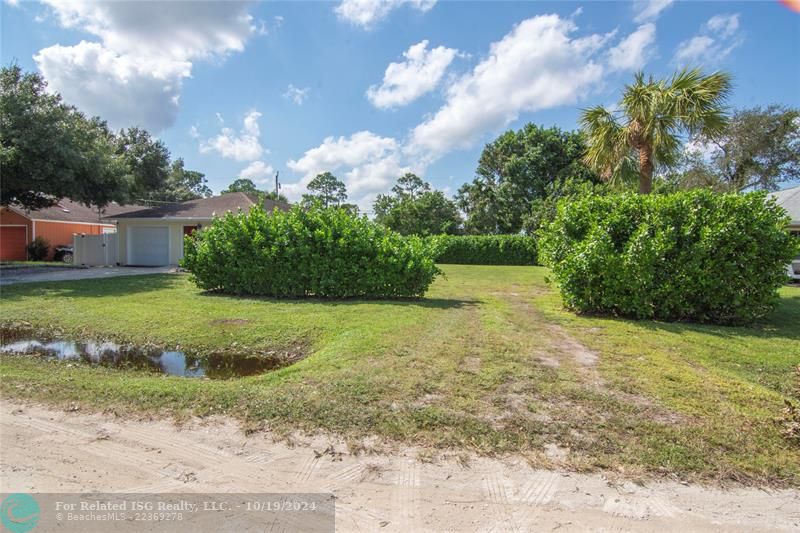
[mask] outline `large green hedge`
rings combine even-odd
[[[343,209],[314,207],[306,210],[296,207],[287,213],[279,211],[268,213],[257,207],[248,213],[230,214],[215,220],[211,226],[186,239],[183,266],[190,271],[192,279],[200,288],[240,294],[280,297],[368,297],[373,298],[422,297],[439,272],[434,263],[431,249],[422,239],[403,237],[364,218],[354,216]]]
[[[580,312],[594,312],[634,317],[736,324],[750,322],[763,316],[773,308],[777,300],[777,290],[786,280],[785,267],[795,252],[796,245],[785,229],[788,220],[784,211],[760,193],[718,195],[705,190],[664,195],[632,195],[596,196],[559,203],[556,219],[539,234],[540,260],[551,267],[566,306]]]
[[[506,265],[535,265],[537,260],[536,240],[532,237],[519,235],[495,235],[461,236],[440,235],[427,238],[435,250],[436,262],[446,264]]]

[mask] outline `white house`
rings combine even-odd
[[[800,238],[800,186],[795,187],[772,193],[769,196],[775,199],[777,204],[787,212],[791,219],[789,226],[790,233]],[[788,273],[793,279],[800,280],[800,255],[788,266]]]
[[[184,236],[211,224],[214,217],[223,215],[227,212],[248,211],[254,206],[260,203],[256,195],[235,192],[213,197],[159,206],[121,214],[111,217],[117,222],[117,264],[128,266],[158,266],[177,265],[183,256],[184,249],[183,244]],[[276,208],[288,212],[290,205],[267,199],[261,204],[269,213]]]

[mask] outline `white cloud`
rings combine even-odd
[[[372,29],[377,23],[385,18],[394,10],[403,5],[407,5],[423,13],[428,11],[435,5],[437,0],[344,0],[334,9],[339,18],[364,29]]]
[[[256,184],[271,184],[274,176],[274,168],[262,161],[258,160],[251,163],[239,173],[240,177],[252,180]]]
[[[269,35],[271,31],[279,29],[282,25],[284,20],[283,16],[278,15],[273,17],[273,21],[271,25],[265,19],[259,19],[256,28],[257,33],[262,36]]]
[[[602,80],[603,66],[592,59],[606,44],[611,35],[591,35],[574,39],[569,36],[577,29],[573,21],[563,19],[556,15],[542,15],[525,20],[499,41],[491,45],[489,54],[471,72],[456,80],[447,92],[447,101],[437,112],[415,128],[411,134],[408,153],[433,159],[453,149],[472,146],[485,132],[503,128],[518,117],[521,112],[529,112],[577,102]]]
[[[260,143],[260,129],[258,123],[261,113],[254,110],[246,113],[243,123],[243,128],[238,134],[231,128],[223,127],[218,135],[202,142],[200,146],[200,153],[218,152],[223,157],[241,161],[254,161],[260,158],[264,151]]]
[[[379,87],[372,85],[367,92],[367,97],[375,107],[383,109],[406,105],[436,87],[442,78],[446,70],[458,53],[455,49],[439,46],[430,50],[426,49],[430,41],[424,40],[413,45],[403,54],[405,61],[397,63],[390,63],[386,69],[382,83]]]
[[[673,57],[673,64],[715,64],[727,57],[735,48],[742,44],[743,39],[739,31],[739,14],[714,15],[702,26],[698,35],[684,41],[679,44]]]
[[[54,11],[62,26],[84,30],[99,37],[105,46],[117,52],[179,60],[206,58],[213,55],[223,55],[233,51],[242,51],[246,40],[253,31],[252,17],[247,13],[248,3],[240,1],[212,2],[160,2],[156,5],[143,2],[96,2],[88,0],[44,0]]]
[[[710,32],[718,33],[721,37],[725,38],[733,36],[739,30],[739,14],[720,14],[712,17],[707,21],[706,26]]]
[[[651,23],[640,25],[636,30],[625,38],[616,46],[609,50],[609,67],[614,70],[636,70],[641,69],[654,54],[653,46],[655,42],[656,32],[655,24]]]
[[[634,9],[636,13],[634,20],[635,22],[640,23],[657,19],[661,12],[672,4],[673,4],[674,0],[636,0],[634,3]]]
[[[286,91],[283,95],[284,98],[292,100],[296,105],[302,105],[307,98],[310,88],[305,88],[301,89],[294,86],[293,84],[289,84]]]
[[[384,190],[399,177],[406,172],[411,171],[411,167],[402,164],[400,146],[396,139],[389,137],[381,137],[369,131],[360,131],[348,137],[327,137],[319,146],[307,150],[300,159],[287,161],[288,168],[301,176],[300,182],[283,185],[283,189],[291,199],[298,199],[306,190],[306,186],[313,177],[322,172],[331,171],[344,181],[348,194],[362,208],[367,207],[366,199],[377,191]]]
[[[171,125],[175,120],[182,79],[191,76],[192,61],[218,58],[243,50],[246,40],[255,30],[246,2],[161,2],[156,5],[146,2],[106,2],[45,0],[61,26],[86,32],[99,38],[100,42],[83,42],[74,46],[54,46],[41,50],[37,56],[37,64],[53,90],[62,93],[67,101],[77,105],[90,114],[100,115],[116,127],[139,125],[157,132]],[[146,109],[139,109],[144,102]]]
[[[39,69],[47,80],[51,90],[60,92],[65,100],[92,115],[98,115],[115,128],[141,126],[154,131],[159,131],[170,126],[177,116],[182,80],[190,74],[192,63],[177,61],[151,61],[147,58],[140,59],[127,55],[119,55],[98,43],[82,42],[73,46],[56,45],[40,50],[34,59]]]

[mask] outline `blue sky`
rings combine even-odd
[[[632,2],[462,2],[415,0],[271,3],[227,2],[31,2],[6,0],[2,5],[2,60],[44,73],[52,88],[86,112],[105,117],[114,128],[142,125],[165,141],[174,157],[184,157],[188,167],[205,173],[213,190],[219,191],[240,174],[270,188],[274,172],[279,169],[284,192],[297,199],[313,174],[329,169],[346,182],[352,200],[367,209],[375,195],[389,189],[401,173],[413,170],[450,194],[472,177],[482,146],[503,131],[529,122],[575,129],[580,107],[612,103],[637,68],[662,77],[685,65],[731,71],[735,84],[731,106],[782,104],[800,107],[800,16],[778,2],[674,2],[667,0]]]

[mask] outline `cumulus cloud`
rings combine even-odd
[[[435,5],[437,0],[344,0],[335,8],[335,12],[339,18],[364,29],[371,29],[379,22],[384,19],[394,10],[403,5],[407,5],[423,13],[428,11]]]
[[[239,173],[240,177],[252,180],[256,184],[271,184],[274,174],[274,168],[270,165],[260,160],[252,162]]]
[[[439,83],[448,67],[459,52],[454,49],[441,46],[428,50],[428,39],[413,45],[403,53],[406,61],[389,64],[385,71],[382,84],[378,86],[372,85],[367,92],[367,97],[374,106],[383,109],[406,105],[426,93],[434,89]]]
[[[529,112],[577,102],[601,81],[604,67],[593,58],[606,44],[611,34],[572,38],[571,34],[577,29],[573,21],[554,15],[542,15],[525,20],[514,27],[509,34],[491,45],[489,54],[469,73],[456,80],[447,91],[447,101],[439,110],[412,130],[408,153],[435,158],[455,148],[471,147],[485,132],[502,128],[517,118],[521,112]]]
[[[174,123],[182,80],[190,76],[193,61],[224,57],[230,53],[243,50],[247,39],[255,30],[246,2],[158,2],[156,14],[154,4],[145,2],[96,2],[81,0],[67,2],[45,0],[62,27],[84,31],[97,37],[100,42],[82,42],[74,46],[54,46],[41,50],[36,56],[36,62],[53,90],[60,92],[68,102],[76,104],[88,113],[105,117],[114,128],[139,125],[158,132]],[[147,110],[139,109],[144,101]]]
[[[739,14],[722,14],[711,17],[701,28],[699,33],[693,37],[679,44],[673,57],[673,64],[713,64],[722,60],[744,41],[739,31]]]
[[[283,189],[291,199],[297,199],[304,193],[308,182],[321,172],[331,171],[344,181],[349,195],[362,208],[367,207],[367,199],[377,191],[384,190],[399,177],[406,172],[411,171],[411,166],[403,165],[400,145],[396,139],[389,137],[382,137],[369,131],[360,131],[349,136],[327,137],[319,146],[307,150],[300,159],[287,161],[288,168],[302,177],[298,182],[284,185]]]
[[[53,9],[62,27],[84,30],[99,37],[105,46],[119,53],[127,53],[152,57],[166,57],[176,60],[196,59],[243,50],[247,38],[253,31],[253,18],[247,13],[248,3],[239,1],[215,2],[161,2],[157,4],[137,2],[97,2],[89,0],[44,0]]]
[[[634,8],[636,15],[633,20],[638,23],[654,20],[668,7],[673,4],[674,0],[636,0],[634,3]]]
[[[52,89],[60,92],[66,101],[91,114],[97,114],[114,127],[142,126],[157,131],[161,130],[171,125],[177,116],[182,80],[191,73],[190,62],[170,61],[157,61],[125,55],[119,55],[97,43],[82,41],[74,46],[53,46],[40,50],[34,59]]]
[[[296,88],[293,84],[289,84],[286,91],[283,95],[283,97],[292,101],[297,105],[302,105],[307,98],[310,88]]]
[[[654,54],[653,45],[655,44],[656,28],[654,23],[648,23],[640,26],[632,33],[625,38],[616,46],[610,49],[608,59],[609,67],[613,70],[636,70],[641,69]]]
[[[500,40],[490,45],[489,52],[470,72],[455,78],[445,92],[446,101],[439,109],[416,126],[403,141],[366,131],[357,132],[349,136],[328,137],[318,146],[307,150],[300,159],[287,161],[288,168],[301,177],[299,181],[284,188],[291,198],[298,198],[305,190],[306,185],[318,172],[331,171],[345,181],[353,200],[363,209],[379,193],[386,190],[406,171],[424,175],[427,165],[437,158],[455,149],[470,147],[490,133],[505,127],[522,113],[575,104],[601,84],[604,72],[621,67],[627,68],[648,58],[648,47],[656,28],[644,24],[615,47],[633,55],[635,60],[623,61],[616,52],[612,55],[609,45],[615,33],[573,36],[577,29],[572,18],[564,19],[556,15],[541,15],[522,21]],[[429,55],[428,43],[424,41],[414,46]]]
[[[231,128],[223,127],[218,135],[200,143],[200,153],[216,152],[223,157],[240,161],[254,161],[260,158],[264,151],[260,143],[260,129],[258,123],[261,113],[254,110],[246,113],[243,123],[243,127],[238,134]]]

